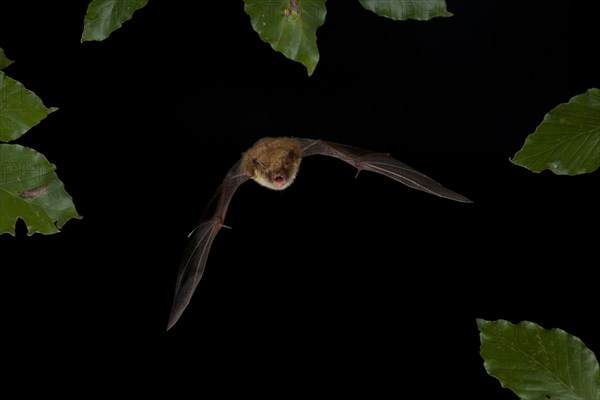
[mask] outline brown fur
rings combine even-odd
[[[258,183],[268,188],[276,190],[282,190],[288,187],[294,180],[299,169],[302,155],[302,148],[298,140],[290,137],[267,137],[259,140],[249,149],[242,156],[241,170]],[[285,183],[279,186],[275,184],[275,177],[283,179]]]

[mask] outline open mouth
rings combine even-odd
[[[282,187],[285,183],[286,182],[285,178],[281,175],[276,175],[273,180],[273,183],[278,187]]]

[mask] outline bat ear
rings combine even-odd
[[[262,162],[255,158],[252,161],[255,166],[260,167],[263,171],[267,171],[267,169],[265,165]]]

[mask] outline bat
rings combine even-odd
[[[188,244],[184,252],[177,278],[174,299],[168,323],[167,330],[171,329],[178,320],[189,303],[205,269],[207,259],[214,239],[221,228],[225,227],[224,222],[227,210],[234,193],[240,185],[250,179],[267,188],[274,190],[284,190],[292,184],[298,172],[302,158],[314,155],[323,155],[337,158],[356,167],[359,172],[363,170],[376,172],[413,188],[441,197],[464,203],[471,203],[469,199],[444,187],[440,184],[387,154],[374,152],[346,145],[311,139],[287,137],[267,137],[259,140],[243,154],[241,159],[230,169],[207,206],[199,224],[190,235]]]

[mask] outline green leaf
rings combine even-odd
[[[534,323],[525,321],[515,325],[505,320],[489,321],[477,319],[481,343],[481,352],[487,372],[498,379],[503,387],[509,388],[522,399],[543,400],[551,399],[555,400],[562,399],[600,400],[600,369],[594,353],[588,349],[580,339],[559,329],[546,330]]]
[[[539,173],[543,170],[549,169],[554,173],[560,175],[575,175],[592,172],[600,167],[600,89],[592,88],[585,93],[574,97],[566,104],[561,104],[546,114],[543,121],[537,128],[535,132],[527,137],[523,146],[511,161],[515,164]]]
[[[28,227],[28,236],[35,233],[50,234],[57,233],[67,221],[73,218],[81,218],[77,213],[71,198],[65,190],[63,184],[58,178],[55,172],[56,167],[48,162],[44,156],[32,149],[18,145],[10,144],[0,144],[0,234],[7,233],[14,235],[16,222],[18,218],[22,219]]]
[[[273,49],[282,53],[288,58],[302,63],[308,69],[308,76],[312,74],[319,60],[316,31],[325,21],[326,11],[325,0],[244,0],[246,13],[250,16],[252,25],[262,40],[269,43]]]
[[[379,15],[396,20],[405,20],[409,19],[422,20],[428,20],[437,17],[449,17],[453,15],[447,11],[445,0],[359,0],[363,7]]]
[[[32,92],[28,90],[20,83],[10,78],[0,71],[0,141],[10,141],[19,137],[46,117],[47,115],[56,110],[56,108],[46,108],[39,97]]]
[[[100,41],[106,39],[112,32],[121,27],[124,22],[132,18],[132,14],[137,10],[146,6],[148,0],[92,0],[88,7],[84,22],[84,29],[81,41]]]
[[[9,59],[4,55],[4,52],[1,47],[0,50],[0,70],[1,70],[13,63],[13,61]]]

